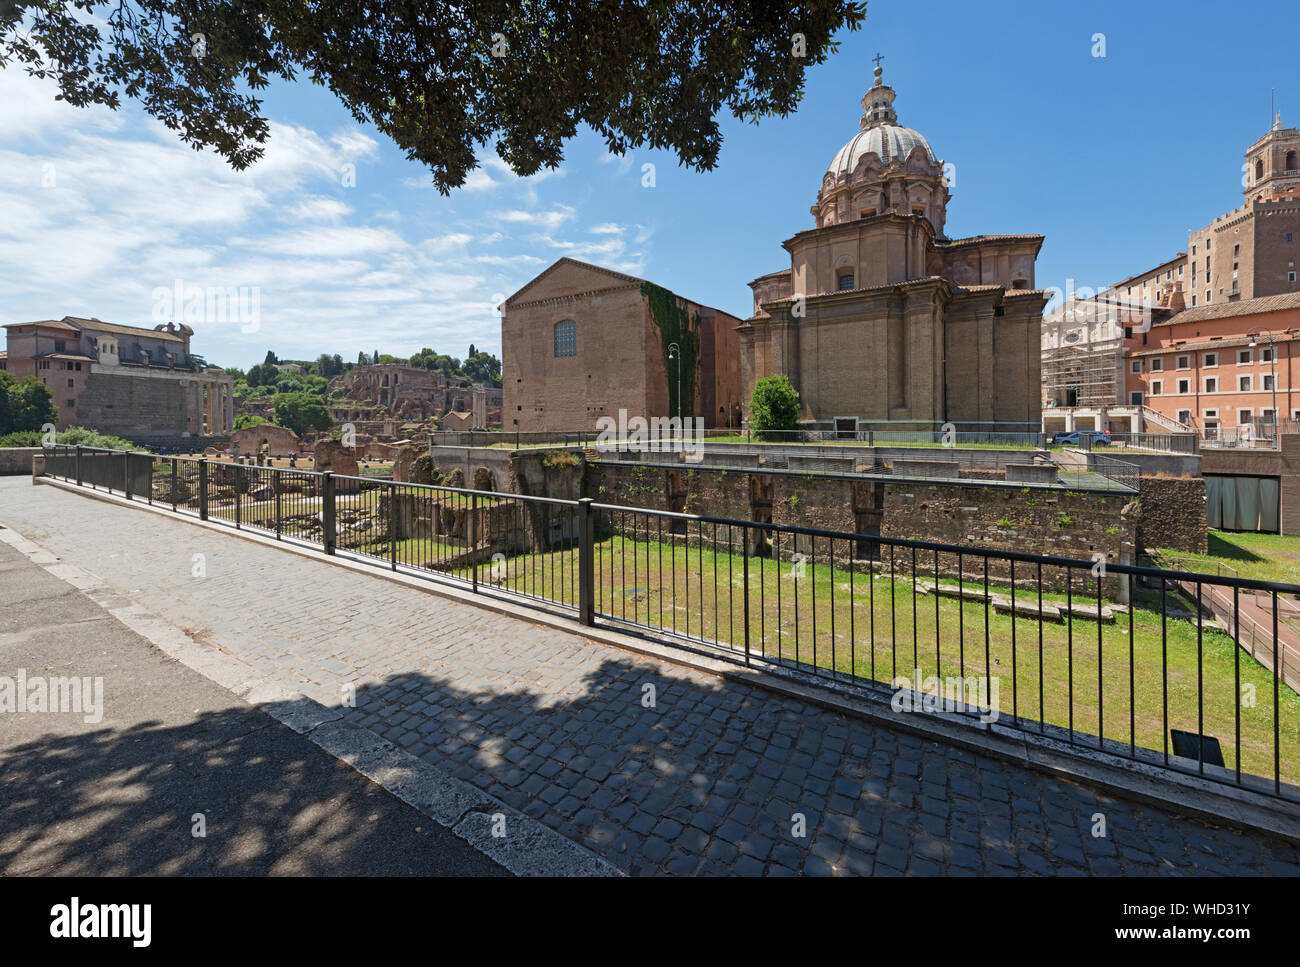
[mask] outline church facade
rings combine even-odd
[[[893,89],[885,85],[878,65],[873,88],[864,96],[860,131],[831,160],[811,210],[816,226],[784,241],[791,267],[753,280],[753,314],[739,326],[743,399],[748,400],[758,379],[784,373],[800,394],[804,420],[845,427],[893,423],[925,428],[951,422],[959,429],[1038,430],[1041,421],[1040,332],[1046,294],[1035,288],[1034,270],[1043,235],[986,235],[950,240],[943,232],[951,193],[943,164],[922,134],[897,124]]]

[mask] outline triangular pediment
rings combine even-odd
[[[538,301],[568,295],[642,284],[642,279],[571,258],[566,257],[560,259],[523,286],[506,300],[507,305]]]

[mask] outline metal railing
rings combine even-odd
[[[1193,433],[1143,433],[1115,433],[1111,435],[1110,445],[1138,449],[1177,454],[1194,454],[1197,450],[1197,435]],[[1105,445],[1097,444],[1094,438],[1089,437],[1083,447],[1090,450],[1104,449]]]
[[[1035,734],[1135,763],[1185,772],[1300,804],[1300,636],[1278,621],[1300,593],[1297,585],[944,543],[723,518],[581,500],[564,500],[85,448],[53,447],[44,454],[45,474],[220,523],[306,544],[329,553],[533,604],[591,625],[601,624],[890,701],[895,713],[932,713],[991,729]]]

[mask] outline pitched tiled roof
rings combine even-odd
[[[108,323],[102,321],[95,318],[87,319],[69,316],[64,318],[82,329],[100,332],[106,332],[121,335],[147,336],[153,338],[183,342],[182,334],[147,328]]]
[[[56,320],[38,320],[36,321],[10,324],[5,326],[6,329],[33,326],[37,326],[49,328],[55,328],[74,332],[77,331],[77,327],[62,321]]]
[[[1291,309],[1300,308],[1300,292],[1261,297],[1253,299],[1207,305],[1185,309],[1154,325],[1169,325],[1186,322],[1197,322]]]
[[[1046,236],[1039,234],[1007,234],[1003,235],[991,234],[986,234],[946,241],[936,240],[934,244],[938,248],[952,248],[978,244],[993,241],[1010,241],[1017,240],[1028,241],[1037,240],[1041,242]]]

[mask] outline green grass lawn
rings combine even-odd
[[[998,710],[1088,733],[1161,751],[1167,731],[1162,709],[1168,703],[1167,727],[1198,732],[1198,649],[1205,732],[1219,738],[1228,767],[1236,766],[1234,663],[1238,666],[1241,685],[1254,693],[1254,704],[1241,710],[1242,771],[1273,776],[1272,675],[1216,628],[1193,621],[1166,617],[1167,637],[1162,641],[1158,599],[1138,602],[1131,617],[1121,613],[1113,626],[1080,619],[1060,624],[998,614],[983,604],[915,593],[907,574],[876,576],[809,560],[798,577],[792,563],[749,558],[750,644],[753,654],[798,661],[884,683],[920,667],[925,676],[991,676],[999,680]],[[596,545],[597,611],[650,627],[741,648],[744,642],[744,560],[741,556],[653,540],[606,537]],[[575,556],[567,550],[510,558],[496,583],[572,605],[576,603]],[[1279,694],[1282,780],[1300,783],[1300,697],[1284,686]],[[1096,605],[1096,586],[1086,572],[1077,576],[1076,602]],[[1171,589],[1167,606],[1190,610],[1188,602]],[[1017,588],[1017,601],[1037,601],[1036,591]],[[1064,601],[1064,593],[1044,593],[1044,601]],[[1011,597],[994,579],[989,590]]]
[[[1262,533],[1238,533],[1210,530],[1208,542],[1208,554],[1195,554],[1169,549],[1160,549],[1159,554],[1171,565],[1214,574],[1220,573],[1230,576],[1300,585],[1300,538]]]

